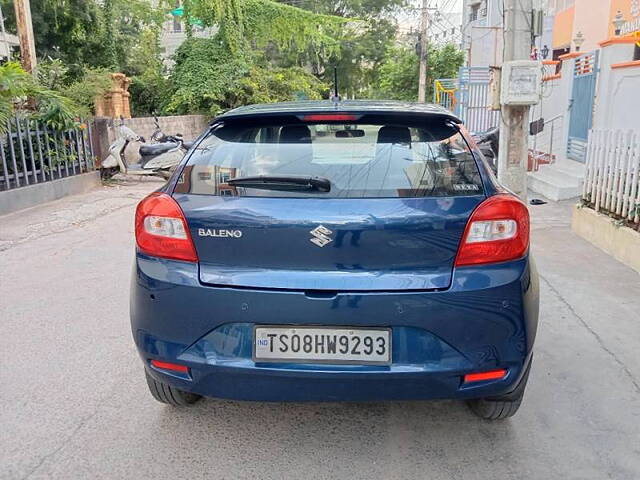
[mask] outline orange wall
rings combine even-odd
[[[631,13],[631,0],[611,0],[610,16],[610,20],[608,34],[609,38],[614,36],[615,27],[611,23],[615,17],[618,11],[621,11],[626,21],[632,20]]]
[[[610,17],[611,5],[612,0],[576,0],[575,8],[576,8],[573,27],[573,34],[572,39],[580,30],[586,39],[580,51],[588,52],[599,48],[599,42],[609,38],[609,26],[612,26]]]
[[[571,7],[563,11],[557,13],[554,20],[553,35],[553,40],[552,44],[554,49],[567,47],[572,43],[573,33],[573,26],[575,11],[575,7]]]
[[[576,51],[572,40],[578,32],[582,32],[586,40],[580,50],[586,52],[598,49],[599,43],[614,36],[613,19],[618,11],[622,12],[626,21],[632,21],[631,6],[632,0],[575,0],[575,4],[571,7],[556,13],[553,31],[553,49],[564,48],[570,45],[572,51]]]

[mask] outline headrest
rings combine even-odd
[[[411,143],[411,136],[410,131],[408,127],[390,126],[384,126],[379,129],[378,133],[377,142],[378,144],[382,143],[384,144],[388,143],[395,144],[405,144],[410,147]]]
[[[286,126],[282,127],[280,132],[279,143],[311,143],[311,133],[309,128],[305,125],[294,125],[292,126]]]

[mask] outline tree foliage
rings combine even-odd
[[[119,71],[131,77],[131,102],[134,115],[148,115],[153,112],[186,114],[199,112],[211,115],[243,104],[326,97],[333,80],[333,68],[337,68],[341,95],[346,98],[388,98],[416,100],[418,84],[418,59],[412,47],[398,46],[395,14],[410,2],[403,0],[182,0],[183,14],[189,37],[176,52],[172,70],[161,61],[159,39],[161,24],[177,3],[172,0],[31,0],[31,5],[39,64],[37,79],[30,88],[41,88],[38,109],[49,107],[52,117],[62,118],[66,107],[73,105],[74,112],[89,113],[95,97],[111,87],[110,72]],[[453,45],[441,48],[430,47],[428,83],[430,89],[435,78],[455,76],[464,56]],[[198,38],[190,34],[192,25],[208,26],[218,33],[211,38]],[[11,0],[1,0],[10,30],[15,21]],[[23,108],[12,96],[6,111]],[[56,94],[46,101],[46,91]]]
[[[316,75],[328,82],[333,83],[333,68],[337,69],[341,93],[344,97],[359,98],[369,95],[373,84],[377,82],[377,73],[387,48],[394,43],[397,31],[394,14],[408,4],[407,0],[345,0],[337,2],[333,0],[294,0],[297,7],[326,15],[347,19],[358,19],[357,23],[351,20],[332,32],[340,47],[330,52],[323,52],[312,48],[290,52],[284,58],[299,65],[310,65]],[[287,3],[293,0],[282,0]],[[281,60],[279,64],[286,64]]]
[[[269,0],[184,0],[184,10],[189,24],[189,18],[196,18],[205,25],[218,27],[221,41],[235,54],[252,47],[260,49],[272,44],[282,47],[292,47],[303,48],[309,46],[326,48],[330,50],[337,47],[336,41],[330,33],[332,29],[344,22],[342,18],[318,13]]]
[[[309,73],[298,67],[284,68],[266,68],[256,65],[249,56],[234,55],[220,36],[211,39],[191,38],[184,42],[175,54],[175,66],[169,81],[175,87],[166,107],[168,111],[182,114],[195,112],[217,114],[221,109],[231,108],[244,104],[291,100],[301,97],[319,99],[328,89],[322,82]]]
[[[159,26],[164,16],[164,11],[153,8],[148,0],[38,0],[31,0],[32,20],[37,54],[39,58],[60,59],[68,69],[67,74],[71,79],[82,76],[85,67],[108,67],[129,74],[137,60],[134,56],[134,46],[138,44],[139,34],[147,28]],[[15,14],[12,0],[0,0],[3,12],[6,16],[6,25],[9,30],[15,31]]]
[[[419,59],[414,49],[406,46],[394,46],[387,50],[384,61],[380,68],[378,84],[374,87],[373,96],[380,98],[413,101],[417,101],[419,70]],[[427,85],[427,101],[432,97],[434,81],[439,78],[453,78],[458,75],[458,71],[464,60],[464,53],[455,46],[450,44],[440,47],[429,45],[428,56]]]
[[[57,92],[41,85],[16,62],[9,62],[0,66],[0,131],[4,131],[11,116],[22,111],[32,112],[35,106],[35,117],[42,120],[53,128],[61,129],[70,128],[79,112],[78,108],[71,100]],[[31,105],[31,101],[35,101],[35,105]]]

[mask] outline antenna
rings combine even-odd
[[[337,68],[338,67],[334,66],[334,92],[332,100],[336,103],[336,107],[340,99],[338,87],[338,79]]]

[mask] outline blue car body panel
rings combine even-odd
[[[137,253],[131,310],[133,335],[144,362],[156,358],[190,366],[191,374],[188,378],[151,369],[152,375],[181,389],[214,397],[272,401],[420,399],[433,398],[464,398],[497,395],[513,390],[530,360],[537,325],[538,309],[537,274],[529,258],[492,266],[457,268],[448,291],[337,294],[328,298],[297,292],[260,290],[204,286],[200,283],[197,265],[149,257]],[[383,326],[392,328],[394,349],[391,366],[335,366],[299,364],[255,364],[251,355],[252,329],[255,324]],[[509,368],[509,375],[502,380],[462,386],[461,376],[470,372],[489,370],[495,368]]]
[[[451,281],[452,267],[468,218],[485,196],[457,197],[453,199],[433,198],[333,199],[312,199],[220,197],[178,194],[173,196],[185,212],[200,259],[200,280],[206,284],[281,289],[355,291],[392,290],[419,290],[448,288]],[[318,248],[309,242],[310,230],[321,224],[335,232],[335,239],[324,248]],[[218,238],[200,237],[197,233],[201,228],[240,229],[243,233],[242,238]]]
[[[185,213],[200,260],[198,264],[157,258],[136,252],[131,291],[131,324],[135,343],[149,373],[159,380],[183,390],[213,397],[265,401],[356,401],[402,399],[483,398],[512,393],[530,365],[538,320],[538,276],[530,253],[517,260],[496,264],[454,267],[455,258],[469,215],[487,197],[503,192],[480,153],[473,150],[485,194],[448,198],[318,199],[227,197],[174,193],[180,171],[161,189],[177,201]],[[297,363],[254,363],[252,356],[254,326],[255,325],[384,327],[392,329],[392,360],[390,365],[336,365]],[[344,235],[329,246],[309,252],[308,231],[320,223]],[[243,239],[209,242],[196,234],[199,228],[242,229]],[[504,368],[509,372],[503,379],[463,384],[464,374]],[[188,374],[156,369],[149,362],[154,359],[189,366]],[[257,111],[261,115],[279,114],[277,106]],[[253,115],[249,109],[228,116]],[[353,225],[341,223],[346,218],[359,220]],[[423,115],[426,109],[419,107],[411,115]],[[436,109],[434,114],[446,116],[451,114]],[[384,232],[390,227],[396,235]]]

